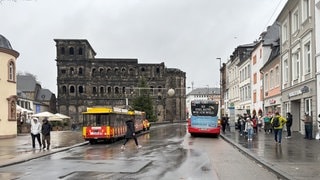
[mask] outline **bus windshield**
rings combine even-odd
[[[217,101],[209,100],[199,100],[197,101],[192,101],[191,104],[191,112],[193,116],[217,116],[218,111],[218,107],[219,105]]]

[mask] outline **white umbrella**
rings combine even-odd
[[[55,115],[63,119],[70,119],[70,117],[63,114],[57,113]]]
[[[50,117],[49,116],[48,121],[63,121],[63,118],[60,117],[56,115]]]
[[[47,118],[52,117],[53,117],[56,115],[50,112],[46,111],[45,112],[41,112],[36,114],[33,114],[32,117],[49,117]]]

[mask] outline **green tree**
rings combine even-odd
[[[150,91],[145,80],[143,79],[141,79],[141,80],[138,87],[138,96],[135,97],[133,101],[133,105],[132,105],[134,109],[140,111],[144,111],[146,114],[146,118],[150,121],[156,121],[156,117],[154,114],[153,106],[153,102],[151,97],[150,95]]]

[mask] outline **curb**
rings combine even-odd
[[[225,136],[221,133],[220,136],[221,137],[226,141],[232,145],[236,148],[242,153],[247,156],[251,159],[255,161],[255,162],[260,164],[265,168],[275,174],[279,179],[288,180],[293,180],[294,178],[285,172],[281,171],[277,168],[273,167],[275,166],[271,164],[260,158],[256,156],[247,149],[241,146],[237,143],[236,143],[231,139]]]
[[[50,155],[60,152],[64,151],[77,147],[83,146],[89,144],[89,142],[88,141],[84,141],[86,142],[79,143],[71,146],[65,147],[60,148],[52,149],[49,151],[44,151],[44,153],[33,154],[31,155],[27,155],[24,157],[17,158],[12,160],[9,160],[3,163],[0,163],[0,168],[6,167],[9,166],[18,164],[32,160],[36,159]]]

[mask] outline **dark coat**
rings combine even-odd
[[[41,133],[45,136],[50,136],[50,132],[52,129],[52,127],[50,123],[46,120],[42,125]]]
[[[292,114],[288,113],[287,116],[287,121],[286,126],[291,127],[292,125],[293,117],[292,119]]]
[[[128,120],[127,122],[126,120],[127,130],[125,138],[133,138],[135,135],[135,126],[133,120]]]

